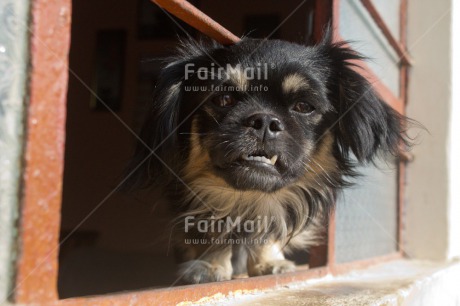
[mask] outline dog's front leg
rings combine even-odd
[[[192,284],[205,283],[219,281],[230,280],[232,276],[232,266],[231,262],[232,250],[232,246],[221,246],[217,247],[207,246],[192,246],[193,259],[187,261],[181,264],[178,271],[178,275],[184,283]]]
[[[249,276],[257,276],[273,274],[278,274],[295,271],[295,265],[292,261],[286,260],[278,242],[270,242],[262,245],[252,246],[248,253],[247,269]]]

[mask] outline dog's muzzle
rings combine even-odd
[[[264,142],[268,140],[274,139],[279,136],[283,132],[285,128],[283,124],[280,119],[273,115],[265,113],[258,113],[250,116],[245,120],[244,125],[250,129],[260,140]]]

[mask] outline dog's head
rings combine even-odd
[[[149,184],[176,176],[192,178],[202,175],[209,175],[222,179],[234,189],[273,192],[288,186],[299,183],[316,185],[322,183],[337,187],[341,176],[352,174],[350,151],[360,161],[372,161],[378,151],[396,153],[403,138],[404,119],[380,99],[366,79],[359,73],[355,63],[362,59],[360,55],[347,47],[345,43],[333,43],[329,34],[318,46],[305,46],[278,40],[244,39],[231,47],[216,44],[186,43],[180,51],[180,55],[171,60],[162,70],[151,107],[141,133],[142,141],[138,145],[132,164],[134,184]]]

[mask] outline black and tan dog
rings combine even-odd
[[[347,185],[346,178],[355,175],[353,170],[357,163],[370,162],[380,153],[397,155],[401,144],[408,145],[404,130],[406,120],[382,101],[354,64],[363,58],[343,43],[333,43],[329,33],[317,46],[305,46],[283,41],[246,39],[232,46],[223,46],[216,43],[183,43],[177,56],[171,59],[161,72],[155,95],[140,136],[142,140],[138,145],[129,170],[132,174],[128,183],[134,187],[162,186],[178,220],[174,231],[176,248],[181,255],[180,275],[186,283],[199,283],[230,279],[235,270],[245,266],[250,276],[281,273],[294,270],[294,263],[285,259],[283,252],[297,248],[305,248],[317,241],[318,231],[333,206],[336,192]]]

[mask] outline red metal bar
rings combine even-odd
[[[398,179],[397,184],[398,188],[397,209],[397,216],[398,214],[397,225],[398,226],[396,239],[397,241],[397,248],[402,254],[406,256],[404,249],[404,242],[403,238],[404,228],[404,218],[403,220],[404,212],[404,198],[405,182],[406,162],[401,160],[398,163]]]
[[[326,263],[328,270],[332,268],[335,264],[335,243],[336,221],[336,214],[334,210],[329,217],[329,220],[327,228],[327,256]],[[332,27],[333,41],[338,41],[342,40],[340,36],[339,28],[340,6],[340,0],[332,0],[331,19]]]
[[[332,14],[332,0],[316,0],[315,3],[314,29],[313,35],[315,43],[317,43],[321,41],[323,34],[325,25],[331,20]]]
[[[57,287],[60,216],[65,133],[66,100],[68,75],[67,66],[68,53],[70,42],[71,0],[33,0],[31,12],[33,32],[30,39],[31,59],[29,92],[30,100],[28,107],[25,157],[22,205],[19,232],[18,253],[14,299],[17,304],[44,304],[58,299]]]
[[[407,0],[401,0],[400,9],[400,44],[406,51],[407,47],[407,9],[408,5]],[[409,67],[406,65],[402,65],[401,69],[400,80],[400,96],[406,105],[408,100],[407,98],[408,89],[407,91],[408,84],[408,71]]]
[[[290,283],[299,282],[314,278],[318,278],[326,276],[329,272],[327,268],[309,269],[299,270],[301,271],[277,275],[272,275],[256,277],[204,284],[160,289],[122,293],[111,295],[91,297],[72,298],[59,301],[56,305],[74,306],[83,305],[176,305],[180,303],[192,303],[204,298],[211,302],[213,296],[222,297],[232,292],[249,293],[262,290],[280,287]]]
[[[411,65],[411,59],[405,48],[396,40],[383,19],[380,14],[370,0],[361,0],[362,3],[367,10],[390,44],[394,49],[400,58],[401,62],[406,65]]]
[[[335,211],[331,213],[329,222],[328,227],[328,237],[327,242],[328,240],[327,251],[327,267],[330,268],[334,267],[336,263],[335,248],[336,239],[335,241],[336,225],[336,215]]]
[[[404,231],[404,215],[405,205],[406,166],[407,162],[410,162],[412,157],[408,154],[399,160],[398,178],[398,235],[397,239],[398,243],[398,250],[407,256],[404,251],[404,241],[403,237]],[[406,49],[407,39],[407,0],[401,0],[400,9],[400,42],[404,49]],[[404,106],[407,105],[408,69],[410,68],[406,65],[402,65],[400,71],[400,97]],[[405,110],[405,107],[402,109]]]
[[[240,39],[208,16],[185,0],[151,0],[156,4],[170,13],[196,29],[220,43],[226,45],[230,45],[238,42]]]
[[[213,300],[213,295],[217,298],[221,298],[234,292],[238,292],[245,294],[262,290],[278,288],[291,283],[300,282],[310,279],[323,277],[329,274],[338,275],[350,272],[352,270],[358,270],[365,269],[374,265],[403,258],[399,252],[387,255],[359,261],[336,265],[330,267],[302,270],[296,272],[277,275],[273,275],[240,279],[229,281],[169,288],[120,293],[101,296],[73,298],[67,299],[54,303],[54,305],[65,306],[94,305],[129,305],[133,304],[138,305],[176,305],[180,303],[192,303],[204,299],[209,302]]]
[[[318,43],[322,40],[324,32],[325,26],[329,23],[332,18],[333,12],[333,0],[315,0],[314,8],[315,12],[314,18],[313,37],[314,42]],[[311,247],[309,251],[309,263],[310,268],[315,268],[320,267],[327,266],[329,243],[329,225],[325,232],[325,237],[324,242],[320,245]],[[332,218],[329,222],[335,222]]]
[[[334,35],[334,41],[336,41],[341,40],[337,37],[340,35],[339,23],[340,11],[340,0],[333,0],[332,3],[332,27]]]

